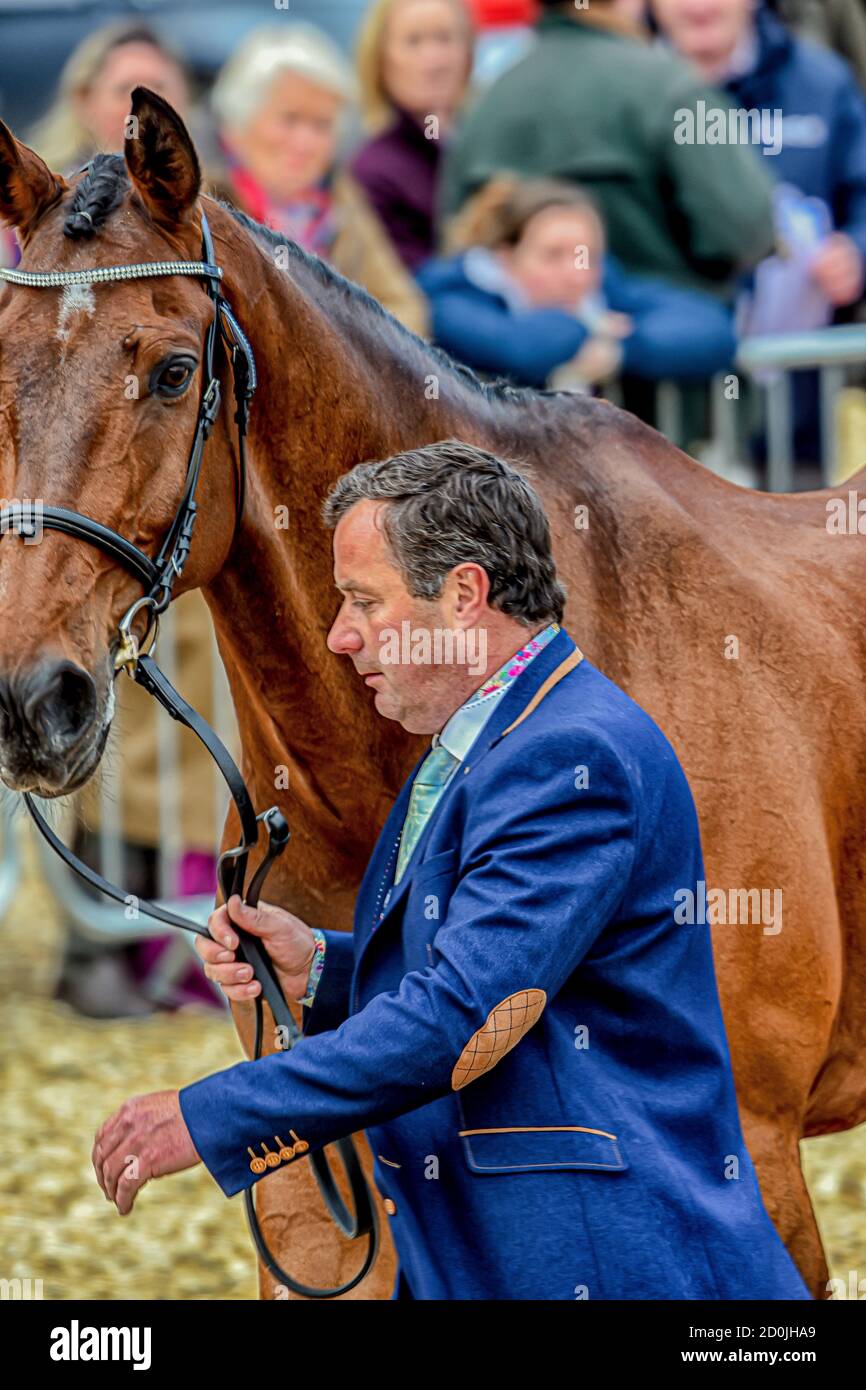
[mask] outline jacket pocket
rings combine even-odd
[[[403,951],[403,963],[405,971],[422,970],[434,964],[433,941],[446,916],[455,876],[459,868],[459,853],[455,847],[433,856],[416,869],[408,892],[401,930]]]
[[[418,865],[414,875],[419,881],[438,876],[443,872],[450,872],[457,862],[459,851],[457,847],[452,847],[428,858]]]
[[[591,1169],[601,1171],[624,1171],[629,1167],[616,1134],[599,1128],[575,1125],[499,1127],[466,1129],[459,1131],[465,1159],[470,1169],[478,1173],[493,1173],[566,1169]]]

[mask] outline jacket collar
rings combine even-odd
[[[517,680],[512,684],[467,754],[466,764],[476,766],[482,757],[499,742],[505,731],[530,702],[548,677],[575,648],[575,643],[564,627],[560,627],[560,631],[534,659]]]
[[[476,739],[513,683],[524,675],[526,670],[557,634],[560,625],[550,623],[523,643],[496,671],[491,673],[451,716],[440,731],[433,736],[432,747],[444,746],[451,754],[463,762]]]
[[[795,40],[792,35],[774,14],[762,7],[755,13],[753,20],[756,43],[756,53],[754,62],[748,71],[736,74],[725,80],[723,85],[729,89],[736,90],[740,83],[747,84],[756,79],[762,79],[765,75],[788,60]]]
[[[577,32],[589,30],[605,33],[613,37],[625,38],[640,42],[648,42],[652,38],[646,28],[619,13],[612,4],[595,3],[584,9],[568,11],[551,11],[543,13],[537,22],[537,29],[542,34],[556,30],[559,34],[566,28]]]
[[[425,752],[408,778],[387,820],[379,841],[380,848],[371,860],[368,870],[370,884],[381,900],[372,904],[373,919],[356,923],[361,935],[373,934],[380,923],[379,912],[383,922],[398,906],[422,861],[424,848],[433,828],[457,785],[501,739],[507,729],[527,706],[548,677],[575,648],[575,643],[562,626],[559,632],[512,683],[467,753],[465,760],[439,799],[424,828],[399,884],[393,884],[393,872],[388,873],[389,858],[396,865],[395,842],[406,815],[414,776],[426,756]]]
[[[482,246],[472,246],[463,255],[462,264],[463,276],[471,284],[485,293],[499,297],[513,314],[524,312],[532,307],[522,289],[509,273],[506,267],[492,249]]]
[[[412,147],[416,152],[421,153],[433,164],[437,161],[440,151],[440,141],[433,139],[429,139],[422,124],[410,112],[393,103],[394,121],[390,128],[389,135],[404,144]]]

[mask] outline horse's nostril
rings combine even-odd
[[[86,671],[70,662],[62,662],[49,673],[44,689],[31,716],[31,722],[40,726],[43,732],[57,744],[67,748],[72,746],[92,721],[96,711],[97,701],[95,683]]]
[[[24,735],[35,736],[39,743],[50,743],[55,752],[66,751],[76,743],[95,715],[97,703],[95,684],[87,672],[73,663],[65,660],[52,664],[41,665],[15,680],[6,683],[1,705],[5,705],[9,717]]]

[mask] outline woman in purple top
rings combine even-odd
[[[467,88],[473,60],[473,28],[463,0],[376,0],[369,10],[358,38],[358,64],[365,118],[372,137],[354,154],[350,169],[378,213],[406,267],[413,272],[435,251],[435,217],[439,172],[443,148]]]

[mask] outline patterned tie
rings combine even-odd
[[[430,752],[420,768],[413,783],[409,806],[402,830],[394,884],[399,882],[433,808],[438,800],[441,791],[459,760],[440,744]]]

